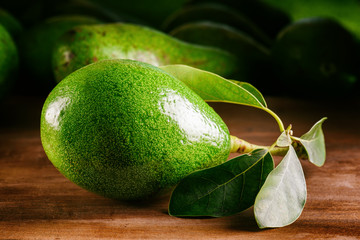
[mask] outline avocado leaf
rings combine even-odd
[[[276,145],[280,147],[289,147],[287,146],[291,145],[292,141],[290,135],[289,136],[288,131],[283,131],[279,137],[278,138],[276,142]]]
[[[314,125],[308,132],[303,135],[298,139],[304,147],[307,153],[310,162],[319,167],[320,167],[325,163],[326,153],[324,135],[322,130],[322,126],[323,122],[328,118],[323,118],[316,123]]]
[[[169,207],[169,214],[173,216],[183,217],[208,216],[217,217],[228,216],[245,210],[253,205],[256,197],[267,176],[274,167],[273,158],[267,149],[257,149],[248,154],[241,155],[215,167],[194,172],[183,179],[175,188],[171,196]]]
[[[283,227],[292,223],[299,217],[305,205],[307,193],[305,179],[301,164],[293,147],[289,144],[289,149],[283,160],[279,164],[268,176],[256,198],[254,208],[255,217],[259,227],[262,228]]]
[[[257,107],[262,109],[267,107],[266,103],[261,93],[249,83],[226,79],[216,74],[185,65],[168,65],[164,66],[158,67],[186,84],[191,89],[207,102],[226,102]]]

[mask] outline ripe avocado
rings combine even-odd
[[[230,151],[230,135],[226,125],[213,109],[183,83],[160,69],[149,64],[131,60],[104,60],[86,66],[70,74],[53,89],[44,104],[41,117],[41,138],[44,149],[49,159],[60,172],[73,182],[86,189],[104,196],[123,200],[142,199],[175,185],[179,180],[195,170],[213,166],[226,161]]]
[[[70,73],[86,65],[100,60],[111,59],[129,59],[141,61],[157,66],[172,64],[186,64],[204,70],[213,72],[225,77],[228,77],[236,72],[238,68],[237,58],[233,55],[225,51],[219,49],[191,44],[178,40],[168,35],[150,28],[139,25],[120,23],[113,23],[109,24],[85,25],[75,27],[59,38],[55,45],[53,55],[53,68],[56,80],[60,81]]]

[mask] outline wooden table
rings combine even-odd
[[[133,204],[121,202],[101,197],[82,189],[69,181],[55,169],[47,158],[42,148],[39,135],[39,116],[44,99],[35,97],[12,97],[1,105],[2,110],[0,120],[0,239],[347,239],[360,239],[360,106],[359,101],[330,102],[308,101],[280,98],[267,98],[270,108],[280,116],[286,125],[292,123],[295,135],[300,136],[324,115],[329,118],[324,124],[324,129],[327,147],[327,163],[321,168],[316,167],[306,161],[302,162],[306,177],[308,189],[308,198],[304,211],[298,220],[291,225],[283,228],[263,230],[258,229],[251,209],[237,215],[223,218],[188,219],[170,217],[167,213],[168,196],[159,197],[153,201]],[[232,134],[257,144],[271,144],[279,134],[276,122],[265,112],[247,107],[219,103],[212,105],[227,123]]]

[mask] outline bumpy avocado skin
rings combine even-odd
[[[219,49],[190,44],[178,40],[165,34],[143,26],[130,24],[118,23],[105,24],[75,27],[60,38],[55,45],[53,55],[53,68],[56,80],[60,81],[70,73],[86,65],[100,60],[111,59],[131,59],[149,63],[156,66],[172,64],[185,64],[205,70],[213,72],[226,77],[236,72],[238,64],[236,57],[229,53]]]
[[[56,40],[65,32],[75,26],[85,24],[96,24],[101,22],[93,17],[78,15],[61,15],[52,17],[26,31],[20,39],[20,46],[24,69],[26,69],[28,74],[30,73],[32,78],[35,79],[30,83],[38,89],[44,89],[43,91],[47,94],[55,85],[54,77],[53,77],[51,61],[52,61],[52,51]]]
[[[41,118],[41,138],[46,154],[56,168],[69,179],[84,188],[107,197],[125,200],[142,199],[152,195],[175,184],[192,171],[216,165],[226,161],[230,150],[230,139],[227,127],[220,117],[202,99],[174,77],[149,64],[130,60],[105,60],[87,66],[71,74],[58,84],[50,94],[43,107]]]
[[[0,27],[0,100],[4,97],[15,80],[15,72],[18,67],[18,54],[17,49],[9,33],[5,29],[1,24]]]

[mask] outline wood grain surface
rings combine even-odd
[[[169,195],[161,196],[151,201],[132,203],[125,203],[101,197],[80,188],[61,175],[52,165],[43,151],[39,135],[39,117],[44,99],[35,97],[13,97],[1,104],[0,127],[0,239],[258,239],[360,239],[360,103],[346,103],[309,101],[281,98],[267,98],[270,108],[280,116],[286,125],[293,124],[294,134],[299,137],[324,115],[329,118],[324,124],[324,129],[327,147],[327,161],[321,169],[306,161],[302,161],[308,187],[308,198],[304,211],[298,220],[290,226],[276,229],[259,230],[254,219],[252,208],[234,216],[219,218],[179,218],[171,217],[166,213]],[[247,107],[219,103],[212,105],[228,125],[232,134],[254,143],[268,145],[274,142],[279,134],[276,122],[265,112]]]

